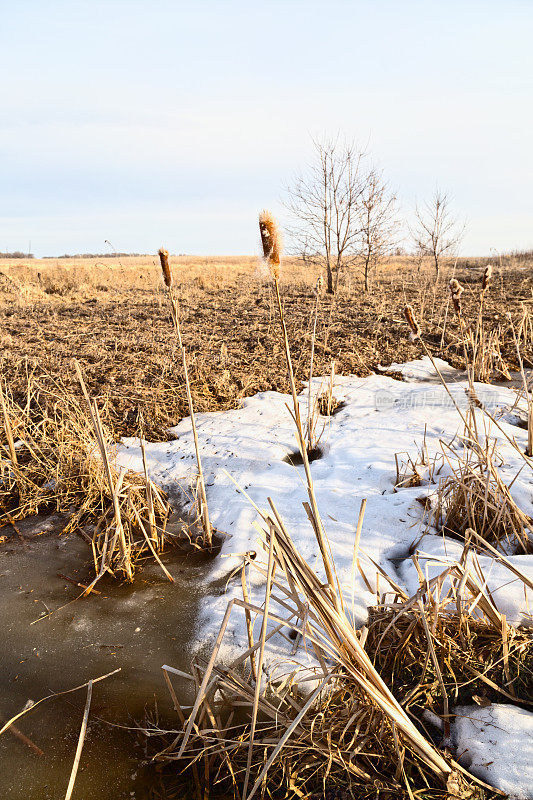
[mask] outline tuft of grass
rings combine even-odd
[[[105,572],[132,581],[136,561],[148,551],[160,565],[166,576],[173,580],[157,555],[164,548],[166,523],[170,510],[165,493],[145,476],[118,468],[115,462],[115,446],[112,431],[102,421],[99,407],[88,395],[77,361],[76,367],[84,392],[86,402],[82,401],[67,388],[56,383],[53,396],[53,405],[49,403],[48,391],[32,377],[28,377],[27,402],[22,406],[7,394],[3,393],[3,402],[14,442],[16,460],[0,443],[0,526],[42,511],[58,511],[66,516],[64,532],[77,531],[92,545],[96,577],[85,592],[91,591],[95,583]],[[93,530],[92,538],[83,529],[90,524]]]
[[[230,601],[213,651],[207,663],[197,659],[191,669],[191,679],[196,685],[196,700],[187,718],[179,708],[182,724],[169,734],[165,748],[155,757],[159,762],[177,765],[185,782],[193,778],[198,796],[215,790],[250,800],[266,786],[279,788],[280,796],[317,796],[332,789],[360,798],[373,798],[378,784],[381,797],[398,800],[420,796],[430,800],[445,796],[486,800],[500,795],[456,763],[446,750],[438,749],[433,740],[446,742],[452,720],[451,703],[488,702],[504,699],[527,703],[533,686],[533,644],[528,633],[509,625],[484,588],[484,578],[466,569],[467,548],[459,561],[428,582],[420,569],[420,590],[410,598],[385,575],[390,590],[380,596],[366,626],[357,632],[345,611],[342,595],[334,602],[330,592],[298,552],[272,500],[271,511],[262,513],[264,528],[263,548],[268,554],[268,567],[254,561],[246,565],[268,578],[264,606],[251,604],[243,587],[243,598]],[[263,664],[266,640],[285,631],[315,654],[317,667],[301,666],[294,649],[290,675],[258,678],[252,658]],[[217,659],[230,615],[239,610],[262,619],[259,642],[249,633],[249,648],[228,665],[218,666]],[[440,723],[442,733],[428,732],[425,712]],[[171,668],[165,667],[167,682],[171,688]]]

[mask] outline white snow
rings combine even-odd
[[[484,708],[476,706],[463,706],[455,708],[456,719],[452,726],[452,734],[460,763],[475,775],[491,785],[509,794],[510,798],[517,800],[530,800],[533,796],[533,713],[507,704],[493,704]]]
[[[423,573],[432,578],[461,555],[461,542],[444,537],[429,525],[422,501],[438,489],[429,479],[429,467],[421,467],[422,486],[393,490],[396,478],[395,452],[404,462],[408,452],[414,459],[424,439],[430,463],[437,457],[438,480],[451,472],[442,456],[442,441],[448,445],[449,458],[462,452],[462,421],[427,358],[404,365],[394,365],[388,369],[402,372],[407,381],[398,381],[384,374],[367,377],[336,376],[333,395],[344,404],[334,416],[320,420],[322,457],[310,465],[319,506],[348,608],[353,606],[356,625],[365,623],[368,607],[376,603],[376,571],[371,558],[411,595],[419,588],[419,580],[411,555],[416,550]],[[299,551],[318,572],[322,571],[317,544],[302,503],[308,499],[302,469],[282,460],[297,449],[294,427],[287,406],[291,397],[268,391],[245,400],[237,410],[197,415],[197,425],[211,519],[215,527],[227,535],[220,554],[213,562],[196,631],[197,647],[213,642],[231,597],[241,597],[240,572],[244,553],[254,550],[265,561],[254,522],[259,519],[253,507],[233,483],[243,488],[259,508],[267,509],[271,497]],[[528,797],[521,763],[526,744],[531,745],[531,716],[507,706],[480,730],[488,710],[474,708],[474,721],[459,719],[454,728],[460,748],[468,742],[473,765],[517,792],[516,797]],[[174,441],[145,445],[150,477],[176,497],[189,498],[196,471],[190,419],[185,419],[171,431]],[[505,566],[486,555],[477,557],[493,599],[511,624],[530,624],[533,608],[533,594]],[[497,442],[500,474],[522,511],[533,516],[533,470],[479,409],[475,411],[479,432]],[[513,389],[476,384],[477,394],[523,451],[528,432],[508,422],[518,397]],[[243,610],[234,608],[220,655],[228,661],[248,647]],[[360,546],[361,561],[372,592],[359,575],[351,576],[356,523],[362,498],[368,499]],[[267,661],[270,670],[277,664],[290,669],[290,643],[279,634],[268,642]],[[123,440],[118,451],[119,464],[143,472],[139,440]],[[454,379],[448,386],[460,408],[466,409],[466,381],[443,361],[438,368]],[[511,721],[515,728],[511,742],[522,750],[517,758],[506,759],[520,766],[505,767],[506,752],[496,755]],[[252,568],[248,573],[251,602],[261,606],[264,598],[264,578]],[[510,560],[533,580],[533,555],[509,555]],[[312,394],[323,392],[328,379],[313,379]],[[303,420],[307,412],[307,389],[299,398]],[[382,576],[378,581],[381,594],[389,588]],[[491,760],[505,765],[489,772]],[[471,557],[467,567],[476,569]],[[306,656],[298,653],[300,664]]]
[[[365,556],[372,558],[397,582],[411,592],[418,588],[418,578],[408,550],[423,537],[416,548],[430,576],[445,568],[447,562],[461,553],[461,543],[441,536],[431,527],[424,537],[427,524],[421,503],[416,500],[435,491],[435,484],[393,491],[396,474],[394,454],[415,456],[424,436],[430,458],[441,452],[441,440],[460,448],[461,420],[444,388],[436,382],[432,364],[427,358],[394,367],[418,378],[418,383],[405,383],[382,374],[368,377],[336,376],[333,395],[345,405],[333,416],[318,423],[325,426],[319,443],[324,455],[310,465],[316,493],[340,579],[351,605],[352,581],[351,573],[355,527],[362,497],[368,500],[361,542],[361,552],[365,573],[374,590],[376,569]],[[282,460],[297,448],[293,423],[287,408],[291,398],[275,392],[263,392],[243,401],[240,409],[196,415],[211,520],[215,527],[227,534],[220,557],[214,560],[209,579],[218,587],[206,601],[198,629],[199,642],[210,638],[218,629],[229,598],[240,595],[240,575],[231,578],[223,595],[219,586],[242,561],[242,553],[259,549],[257,532],[252,523],[258,518],[251,504],[236,490],[233,480],[246,491],[260,508],[268,508],[267,498],[272,498],[301,554],[320,571],[319,550],[302,503],[308,499],[302,469]],[[186,418],[172,430],[174,441],[146,445],[148,467],[151,478],[174,494],[187,490],[196,472],[190,420]],[[529,621],[533,599],[509,570],[485,556],[479,559],[496,602],[512,623]],[[478,428],[497,440],[503,463],[500,470],[503,479],[510,484],[522,468],[512,487],[513,497],[526,514],[533,514],[533,472],[498,430],[487,428],[487,418],[478,410]],[[495,414],[508,411],[516,401],[515,390],[476,384],[477,393]],[[362,624],[376,598],[358,574],[353,585],[356,624]],[[143,471],[138,440],[128,439],[121,444],[118,457],[121,465]],[[228,630],[238,648],[245,642],[245,628],[238,611]],[[264,589],[262,576],[250,569],[252,601],[261,605]],[[528,432],[502,421],[505,431],[524,449]],[[462,408],[466,407],[465,380],[449,384],[455,400]],[[524,571],[533,578],[533,557],[511,556]],[[313,394],[324,390],[327,379],[313,379]],[[307,390],[300,397],[302,417],[306,418]],[[450,367],[443,361],[438,367],[449,373]],[[380,577],[380,592],[386,591],[386,582]],[[439,474],[440,479],[449,469],[445,463]]]

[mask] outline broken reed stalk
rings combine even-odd
[[[527,454],[529,457],[533,457],[533,395],[528,404],[528,449]]]
[[[295,423],[298,443],[306,476],[307,488],[311,508],[312,524],[321,553],[327,580],[333,597],[337,598],[333,571],[328,551],[328,545],[317,503],[312,480],[307,448],[302,424],[288,337],[279,287],[281,256],[281,238],[277,224],[273,216],[267,211],[263,211],[259,216],[259,224],[264,258],[268,265],[273,280],[284,349],[287,366],[293,404],[293,411],[292,415]]]
[[[335,375],[335,361],[332,359],[331,366],[330,378],[329,382],[327,396],[327,416],[331,416],[332,411],[333,391]]]
[[[151,537],[153,544],[152,551],[154,547],[160,552],[164,546],[164,532],[160,540],[156,523],[156,519],[154,507],[154,500],[153,496],[152,483],[149,477],[148,472],[146,456],[146,451],[144,439],[144,434],[141,417],[140,431],[139,434],[144,474],[146,486],[147,507],[148,521]]]
[[[65,796],[65,800],[70,800],[74,787],[80,761],[87,728],[90,707],[92,696],[92,692],[93,680],[88,681],[87,694],[85,707],[75,756],[67,789]]]
[[[199,513],[203,530],[205,543],[210,549],[212,545],[212,526],[210,520],[201,458],[192,396],[188,371],[186,350],[183,344],[180,324],[178,299],[174,291],[173,280],[169,262],[169,255],[167,249],[161,248],[159,254],[163,276],[171,306],[172,319],[181,355],[189,413],[191,422],[197,466],[197,492],[199,496]]]
[[[89,683],[94,684],[120,672],[122,668],[118,668],[110,672],[86,682],[73,688],[50,694],[38,700],[31,705],[27,706],[7,721],[0,729],[0,736],[14,724],[19,719],[26,714],[34,711],[40,704],[45,702],[50,699],[60,697],[72,693],[89,686]]]
[[[475,377],[476,357],[475,342],[472,343],[473,353],[472,365],[468,356],[467,341],[467,335],[462,311],[461,298],[464,288],[455,277],[449,281],[449,288],[453,305],[459,324],[461,339],[465,362],[465,369],[469,386],[468,397],[469,403],[466,416],[471,422],[474,435],[474,441],[479,441],[475,414],[473,410],[474,403],[479,405],[474,384]],[[471,435],[471,432],[468,428],[467,430]]]
[[[243,792],[243,798],[247,798],[247,791],[252,761],[255,732],[256,728],[262,677],[269,608],[271,596],[273,571],[274,536],[272,528],[269,549],[264,608],[261,627],[259,655],[255,685],[249,744]]]

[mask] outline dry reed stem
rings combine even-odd
[[[267,578],[265,590],[265,596],[264,609],[261,627],[259,655],[255,685],[249,744],[243,792],[243,797],[246,798],[252,760],[254,741],[261,687],[267,628],[269,607],[272,585],[273,568],[274,564],[273,558],[274,550],[274,533],[272,527],[270,530],[270,540],[267,571]],[[250,800],[255,788],[247,799]]]
[[[7,721],[0,729],[0,736],[7,730],[19,719],[23,716],[32,711],[40,704],[50,699],[66,695],[87,687],[89,686],[89,683],[94,684],[111,676],[121,671],[121,667],[116,669],[97,678],[94,678],[80,685],[70,689],[55,693],[52,693],[42,698],[35,702],[30,706],[25,708]]]
[[[272,590],[283,587],[273,579],[267,589],[264,608],[231,600],[214,649],[218,652],[231,608],[236,605],[263,616],[262,633],[267,620],[294,628],[289,619],[296,613],[304,620],[304,637],[318,647],[330,662],[307,697],[289,690],[297,675],[288,678],[276,687],[269,683],[260,691],[261,678],[251,686],[233,668],[216,668],[213,654],[205,670],[193,711],[181,739],[180,758],[188,741],[192,763],[202,756],[211,765],[204,790],[209,788],[212,766],[220,780],[222,764],[230,762],[233,787],[238,792],[237,781],[245,781],[244,799],[249,800],[265,785],[290,786],[301,797],[312,791],[315,771],[317,781],[338,781],[342,787],[352,779],[358,787],[371,787],[379,776],[383,790],[402,796],[398,780],[403,780],[409,797],[426,768],[451,790],[460,785],[465,793],[472,792],[472,784],[494,791],[452,761],[441,756],[411,722],[402,706],[416,708],[432,707],[439,693],[442,699],[445,727],[450,722],[448,695],[481,685],[515,701],[526,693],[528,677],[519,680],[520,670],[533,647],[527,636],[508,626],[477,579],[458,563],[422,586],[416,596],[388,608],[380,607],[370,622],[367,644],[377,663],[385,666],[386,677],[396,685],[396,671],[404,697],[400,706],[377,671],[347,617],[335,607],[327,590],[296,550],[271,502],[274,516],[264,513],[264,547],[270,552],[267,573],[254,561],[252,566],[268,576],[273,574],[272,559],[284,576],[288,586],[283,591],[288,601],[294,599],[294,586],[300,599],[286,620],[267,607],[267,596],[276,604],[282,599]],[[224,703],[248,708],[255,722],[250,733],[250,722],[223,726],[210,704],[217,688]],[[305,752],[314,753],[314,772],[305,776]],[[499,664],[506,684],[510,679],[512,695],[497,680]],[[294,770],[301,774],[300,788],[289,781]],[[446,595],[441,595],[445,579],[452,580]],[[205,698],[205,722],[201,722],[201,699]],[[423,779],[424,792],[431,786],[429,773]],[[408,664],[412,679],[399,668]],[[454,602],[460,610],[456,615],[449,608]],[[246,793],[253,771],[254,781],[251,791]],[[196,718],[194,741],[189,739]],[[309,609],[303,618],[300,603]],[[265,650],[259,641],[252,650]],[[237,662],[250,656],[251,647]],[[255,763],[250,756],[252,748],[257,756]],[[167,748],[165,758],[175,758]],[[292,605],[282,600],[283,609]],[[473,620],[474,611],[482,617]]]
[[[4,423],[4,429],[8,444],[9,453],[13,467],[16,468],[18,463],[12,430],[11,424],[2,387],[2,382],[0,379],[0,402]]]
[[[67,789],[65,796],[65,800],[70,800],[74,787],[86,733],[92,696],[92,691],[93,681],[89,680],[87,688],[87,696],[80,732],[75,756]]]

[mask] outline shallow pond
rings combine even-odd
[[[0,610],[3,628],[0,646],[0,714],[5,721],[22,709],[29,700],[37,700],[49,694],[64,691],[118,668],[122,671],[94,685],[89,724],[73,797],[105,799],[148,798],[153,775],[143,750],[145,739],[131,730],[158,714],[162,725],[177,724],[160,666],[166,663],[189,672],[191,636],[194,630],[198,604],[205,590],[204,575],[209,565],[187,560],[170,550],[163,559],[176,582],[172,585],[157,566],[149,562],[137,571],[134,585],[123,585],[106,578],[96,585],[101,594],[76,600],[82,590],[66,579],[87,583],[93,574],[89,548],[77,535],[57,536],[57,518],[37,518],[18,525],[24,541],[12,539],[0,548]],[[0,797],[4,799],[56,800],[65,795],[74,756],[87,692],[83,690],[47,701],[18,720],[16,725],[45,755],[39,755],[7,730],[0,738]],[[174,687],[184,704],[191,703],[190,686],[173,676]]]

